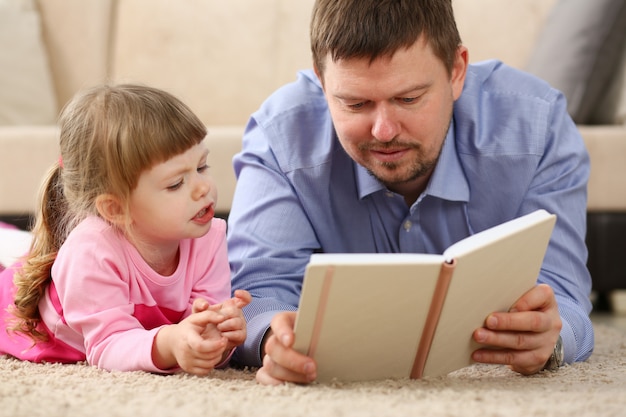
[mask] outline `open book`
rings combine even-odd
[[[555,215],[539,210],[473,235],[452,245],[441,255],[417,254],[313,254],[307,267],[295,327],[295,349],[315,359],[318,367],[318,381],[325,382],[332,380],[353,381],[442,375],[472,364],[471,353],[480,347],[472,338],[473,331],[482,326],[487,316],[494,311],[507,311],[521,296],[535,285],[556,219]]]

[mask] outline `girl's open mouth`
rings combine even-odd
[[[204,208],[197,213],[192,220],[197,223],[204,224],[208,223],[214,216],[214,210],[212,205],[211,205]]]

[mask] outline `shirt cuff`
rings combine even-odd
[[[269,311],[258,315],[248,320],[247,327],[247,337],[243,344],[238,347],[234,355],[232,360],[239,365],[243,366],[258,367],[262,367],[261,346],[266,333],[269,329],[272,318],[281,311]]]

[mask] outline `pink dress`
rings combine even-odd
[[[153,339],[161,326],[179,322],[190,314],[194,298],[205,298],[211,305],[231,297],[230,271],[227,257],[226,238],[226,223],[221,219],[213,219],[210,231],[202,238],[181,240],[178,267],[171,276],[161,276],[148,266],[139,253],[119,232],[98,217],[89,217],[73,230],[59,252],[52,269],[52,282],[38,305],[42,318],[41,329],[49,334],[49,342],[33,344],[30,338],[6,331],[6,320],[11,318],[6,308],[12,304],[15,291],[12,267],[0,273],[0,321],[0,354],[9,354],[23,360],[69,363],[85,360],[96,367],[112,370],[140,370],[163,372],[154,365],[151,359]]]

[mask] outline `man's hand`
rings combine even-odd
[[[276,385],[285,382],[310,383],[316,379],[316,365],[313,359],[296,351],[292,348],[295,337],[293,330],[296,316],[296,312],[284,312],[276,315],[271,322],[271,329],[266,336],[264,340],[264,351],[263,366],[257,371],[256,378],[259,383],[267,385]]]
[[[472,357],[477,362],[509,365],[511,369],[525,375],[534,374],[542,369],[552,353],[560,332],[562,324],[553,290],[547,284],[539,284],[522,296],[512,307],[509,312],[503,313],[499,312],[489,315],[485,321],[485,327],[477,329],[473,336],[478,343],[492,347],[493,349],[486,348],[475,351]]]

